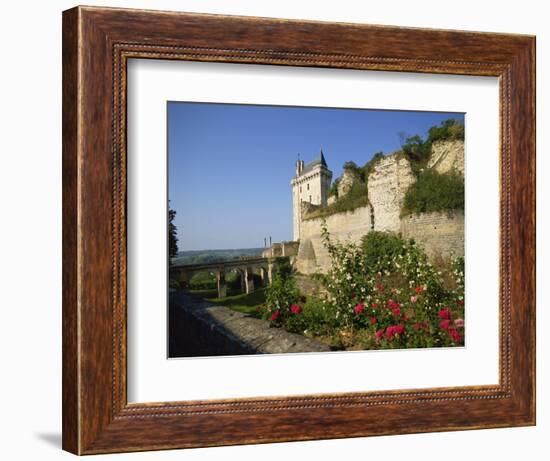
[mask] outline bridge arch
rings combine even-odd
[[[265,286],[271,283],[273,268],[275,264],[275,258],[245,258],[237,260],[215,263],[174,266],[170,268],[170,276],[183,284],[183,286],[189,287],[190,281],[195,274],[202,272],[209,272],[214,274],[216,278],[218,297],[225,297],[227,294],[227,284],[226,277],[227,273],[234,271],[238,273],[241,279],[241,288],[243,292],[251,293],[255,290],[254,278],[254,274],[258,273],[262,281],[260,285]]]

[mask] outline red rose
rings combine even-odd
[[[455,302],[459,305],[464,305],[464,301],[462,300],[458,300]]]
[[[441,320],[440,325],[439,323],[440,328],[444,330],[448,330],[450,325],[450,320],[448,319],[444,319],[446,320]]]
[[[372,303],[372,307],[373,309],[377,309],[379,307],[378,303]]]
[[[393,339],[394,335],[394,328],[393,326],[389,326],[386,330],[386,339],[390,341]]]
[[[417,322],[419,323],[415,323],[412,325],[413,329],[418,331],[419,330],[427,329],[427,324],[424,322]]]
[[[459,332],[454,328],[450,328],[449,327],[448,332],[454,342],[458,342],[461,340],[461,336]]]
[[[400,324],[399,325],[395,325],[393,328],[394,330],[394,334],[398,334],[399,335],[403,334],[405,329],[404,325]]]
[[[399,317],[401,314],[401,310],[397,307],[396,307],[392,309],[392,313],[394,317]]]
[[[444,319],[450,319],[451,317],[451,312],[449,308],[447,307],[439,311],[438,316],[439,318]]]
[[[398,308],[400,305],[399,303],[392,299],[389,299],[387,302],[387,304],[388,308],[393,310],[394,309]]]
[[[302,309],[299,305],[295,304],[292,304],[290,307],[290,311],[294,314],[296,315],[301,313]]]
[[[377,291],[382,292],[384,292],[385,288],[383,284],[378,284],[376,287]]]
[[[375,316],[371,316],[370,319],[370,324],[373,325],[377,324],[377,320]]]
[[[355,307],[354,310],[355,314],[360,314],[364,311],[365,307],[366,306],[362,303],[358,303]]]
[[[421,294],[424,290],[423,286],[418,286],[414,288],[416,289],[415,290],[416,294]]]
[[[280,311],[278,310],[277,310],[273,312],[271,316],[271,320],[272,322],[277,320],[278,319],[280,315]]]
[[[375,336],[377,340],[379,340],[383,337],[384,333],[384,329],[380,329],[376,331]]]

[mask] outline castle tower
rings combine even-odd
[[[305,165],[302,159],[296,162],[296,176],[291,180],[293,203],[293,240],[296,241],[300,239],[301,214],[301,202],[307,202],[316,205],[326,206],[333,172],[329,171],[322,149],[317,158],[313,161]]]

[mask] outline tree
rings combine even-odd
[[[168,211],[168,228],[169,250],[169,256],[170,260],[177,256],[178,250],[178,245],[177,228],[173,221],[176,215],[176,211],[169,208]]]

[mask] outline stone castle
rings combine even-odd
[[[347,194],[355,182],[363,180],[352,169],[345,169],[338,183],[338,197],[329,195],[333,175],[329,168],[322,150],[315,160],[307,164],[302,160],[297,160],[295,177],[291,181],[293,206],[293,242],[277,243],[264,252],[264,256],[291,256],[298,272],[305,274],[327,271],[330,266],[330,258],[322,243],[321,227],[324,220],[332,239],[358,243],[363,236],[373,230],[399,233],[405,238],[412,238],[424,247],[427,253],[432,257],[448,258],[452,255],[464,256],[464,213],[460,211],[414,214],[402,216],[402,207],[407,188],[417,180],[408,159],[400,152],[385,156],[374,163],[367,180],[367,203],[350,211],[335,212],[324,217],[317,217],[316,211],[333,203]],[[459,140],[434,142],[427,167],[442,173],[454,171],[464,174],[464,142]]]

